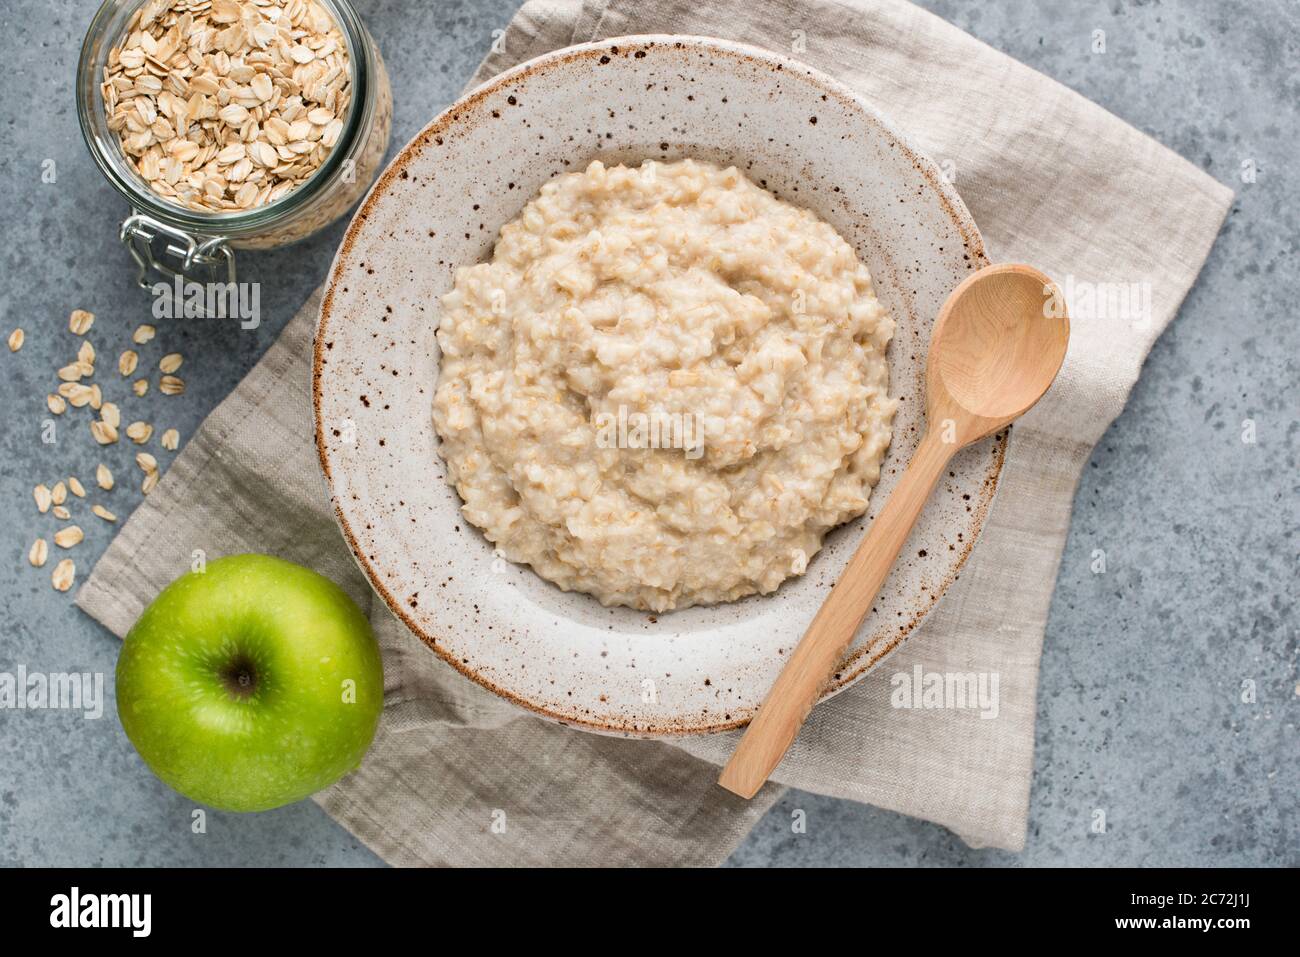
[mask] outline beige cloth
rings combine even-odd
[[[1038,667],[1045,622],[1079,473],[1091,448],[1121,408],[1155,336],[1170,320],[1202,264],[1231,200],[1230,190],[1095,105],[902,0],[785,3],[772,0],[601,2],[530,0],[511,22],[502,51],[489,56],[473,79],[476,84],[515,63],[570,43],[634,33],[718,35],[794,54],[855,88],[949,171],[996,258],[1032,261],[1074,290],[1073,342],[1061,379],[1044,402],[1014,428],[998,497],[964,574],[920,630],[883,668],[817,710],[775,777],[782,784],[874,804],[947,825],[973,845],[1020,849],[1024,839],[1032,762]],[[382,730],[361,769],[316,798],[330,814],[393,864],[712,864],[723,860],[780,792],[770,784],[753,803],[740,802],[713,785],[716,769],[735,742],[734,734],[664,743],[608,739],[552,725],[513,708],[453,672],[396,623],[359,575],[333,522],[311,442],[308,357],[317,304],[314,296],[235,392],[214,412],[121,532],[77,597],[81,606],[120,636],[164,584],[188,568],[194,548],[215,555],[259,550],[308,564],[340,582],[370,613],[385,654],[387,697]],[[995,672],[1000,680],[1000,715],[987,721],[973,711],[891,709],[889,676],[918,664],[934,672]],[[1088,296],[1103,284],[1138,283],[1151,308],[1134,323],[1090,314]]]

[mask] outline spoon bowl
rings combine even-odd
[[[1060,292],[1050,279],[1035,268],[1021,264],[994,264],[971,275],[951,294],[939,314],[932,336],[927,366],[927,412],[930,429],[947,418],[963,420],[978,431],[962,433],[963,444],[998,430],[1033,406],[1052,383],[1065,357],[1069,336],[1069,322]]]

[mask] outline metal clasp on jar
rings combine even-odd
[[[173,279],[199,279],[195,272],[201,269],[208,271],[205,278],[214,278],[224,264],[227,283],[236,283],[236,269],[234,255],[224,236],[197,237],[137,211],[122,222],[119,237],[130,253],[137,266],[136,284],[141,288],[150,289],[153,284],[148,280],[150,269]]]

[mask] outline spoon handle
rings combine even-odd
[[[958,444],[944,442],[933,432],[926,433],[904,474],[791,655],[720,776],[719,785],[743,797],[753,797],[781,761],[874,600],[926,502]]]

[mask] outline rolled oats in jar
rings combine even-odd
[[[85,140],[101,170],[132,206],[119,234],[137,262],[140,283],[147,286],[150,268],[173,275],[215,270],[234,280],[234,248],[269,249],[304,239],[339,218],[359,200],[378,174],[391,134],[392,100],[388,78],[378,50],[348,0],[107,0],[96,14],[83,45],[78,76],[78,109]]]

